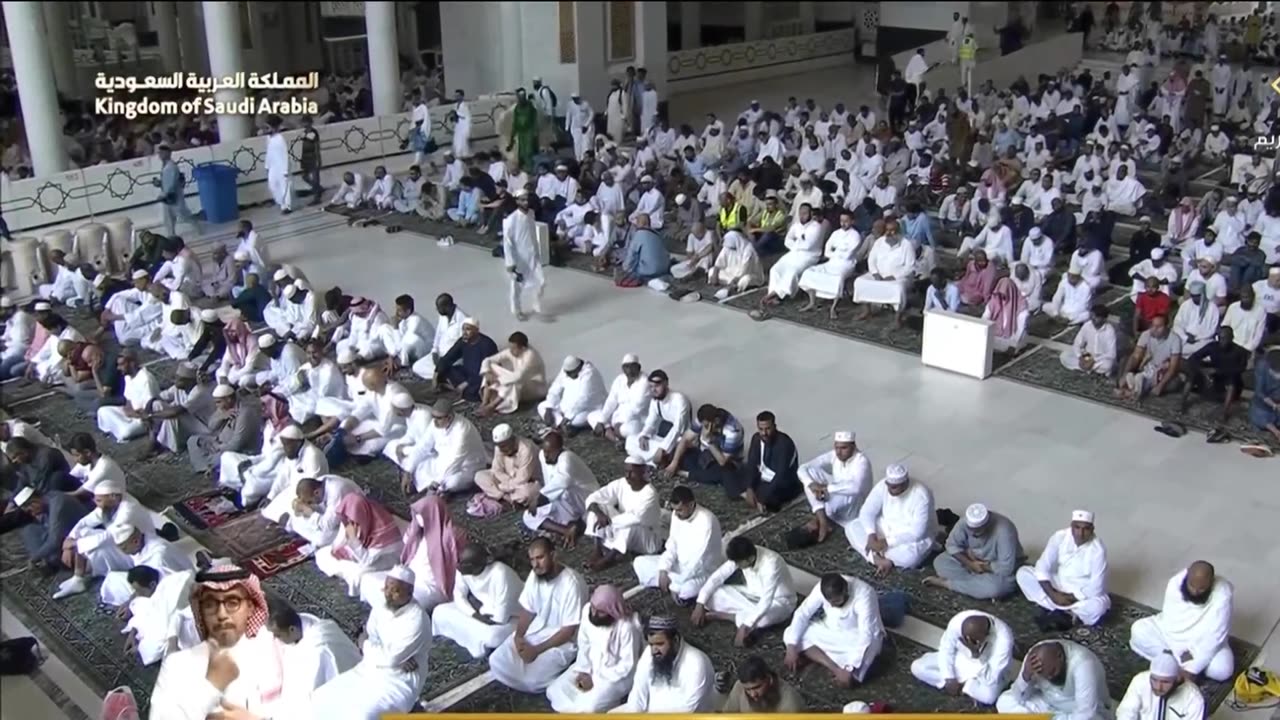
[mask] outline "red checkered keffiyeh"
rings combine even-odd
[[[190,602],[197,631],[202,641],[208,637],[202,614],[199,610],[200,600],[203,593],[210,591],[224,592],[239,587],[243,587],[254,606],[246,627],[246,637],[254,637],[266,626],[268,615],[268,607],[266,597],[256,576],[249,574],[248,578],[226,581],[198,582],[192,586]],[[206,572],[211,575],[227,573],[240,573],[245,571],[238,567],[229,565],[213,566]]]

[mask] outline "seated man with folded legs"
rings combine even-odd
[[[933,566],[937,576],[924,578],[924,583],[946,589],[981,600],[999,599],[1014,593],[1018,588],[1013,576],[1024,557],[1016,527],[1007,517],[988,510],[985,505],[974,503],[967,508],[963,521],[954,526],[945,543],[945,552],[934,559]]]
[[[1104,666],[1093,652],[1082,645],[1066,640],[1053,639],[1040,642],[1028,651],[1014,684],[997,698],[996,711],[1002,714],[1045,714],[1057,717],[1068,717],[1080,720],[1105,720],[1112,716]]]
[[[691,615],[694,626],[700,626],[710,619],[733,622],[736,627],[735,647],[744,647],[753,641],[754,634],[758,630],[788,621],[796,607],[796,589],[788,565],[777,552],[756,545],[746,537],[736,536],[727,543],[725,552],[727,560],[711,574],[697,595],[697,602]],[[744,586],[726,585],[728,578],[740,569],[746,581]]]
[[[656,489],[648,480],[648,469],[643,460],[636,457],[627,457],[626,476],[615,480],[590,494],[586,499],[586,523],[585,534],[595,540],[595,547],[588,562],[588,569],[595,571],[602,570],[619,561],[625,554],[649,554],[657,552],[661,546],[661,508]]]
[[[494,559],[483,545],[469,544],[460,553],[451,601],[437,606],[433,612],[433,628],[436,635],[452,640],[477,659],[482,658],[491,650],[499,646],[514,633],[521,610],[520,601],[525,585],[509,566]]]
[[[633,560],[633,569],[641,585],[656,588],[665,593],[670,593],[677,603],[685,606],[693,604],[700,590],[712,573],[725,562],[723,536],[719,520],[709,508],[697,504],[693,490],[686,486],[678,485],[670,491],[669,500],[672,510],[670,529],[664,550],[660,555],[642,555]]]
[[[936,524],[932,491],[921,482],[910,478],[907,470],[903,465],[895,464],[886,468],[886,477],[872,489],[859,512],[858,519],[846,527],[846,535],[852,547],[877,568],[877,574],[884,575],[894,568],[909,569],[917,567],[927,556],[934,544]]]
[[[1014,638],[1011,628],[1004,622],[993,615],[975,610],[965,610],[953,616],[943,633],[938,651],[926,653],[912,663],[910,669],[915,678],[952,696],[964,695],[983,705],[994,705],[1005,683],[1005,674],[1013,658]]]
[[[1204,561],[1196,561],[1170,579],[1166,587],[1161,611],[1154,616],[1140,619],[1132,624],[1130,646],[1134,652],[1152,661],[1166,652],[1177,660],[1183,675],[1193,679],[1203,676],[1215,682],[1227,682],[1233,677],[1234,657],[1228,642],[1233,604],[1234,587],[1228,580],[1216,576],[1214,566]]]
[[[590,467],[573,451],[564,448],[564,437],[554,429],[544,436],[541,451],[538,458],[541,466],[541,488],[529,498],[521,519],[526,528],[532,531],[559,535],[567,547],[574,546],[583,529],[588,497],[600,487]]]
[[[856,445],[853,431],[837,431],[834,435],[833,448],[800,466],[798,474],[804,486],[804,492],[814,516],[809,525],[817,542],[823,542],[830,535],[832,522],[843,528],[856,521],[861,507],[873,485],[871,463]]]
[[[864,681],[883,645],[885,634],[875,589],[858,578],[827,572],[800,605],[782,637],[787,648],[784,663],[792,673],[799,669],[802,656],[830,671],[837,686],[848,687]]]
[[[1098,624],[1110,608],[1110,598],[1106,590],[1107,550],[1095,533],[1093,512],[1077,509],[1072,513],[1070,526],[1051,534],[1043,552],[1034,566],[1022,566],[1014,576],[1024,597],[1044,609],[1036,622],[1042,629],[1067,630],[1076,622],[1089,626]]]

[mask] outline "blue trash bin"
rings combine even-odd
[[[239,210],[238,203],[237,169],[230,164],[210,162],[199,165],[193,170],[201,204],[206,220],[211,223],[225,223],[238,219]]]

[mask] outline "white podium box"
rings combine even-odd
[[[926,311],[924,316],[922,361],[924,365],[937,368],[983,380],[991,374],[994,339],[993,323],[987,320],[957,313],[942,311]]]
[[[550,235],[549,226],[545,223],[537,221],[536,226],[536,239],[541,263],[545,266],[549,266],[551,261],[550,252]]]

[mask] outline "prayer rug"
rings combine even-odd
[[[788,550],[785,538],[787,532],[808,522],[812,514],[807,506],[796,504],[744,535],[757,543],[780,552],[788,564],[817,576],[833,571],[859,577],[880,591],[899,590],[909,595],[908,614],[941,628],[957,613],[974,607],[977,601],[962,595],[922,584],[925,578],[935,574],[927,561],[920,570],[892,570],[886,577],[877,577],[873,566],[854,553],[844,534],[839,528],[822,544],[799,550]],[[1156,610],[1119,595],[1111,594],[1112,608],[1097,627],[1080,627],[1064,633],[1044,633],[1034,623],[1041,610],[1017,594],[1009,598],[987,604],[985,609],[1008,623],[1015,634],[1016,652],[1021,657],[1035,642],[1054,637],[1069,639],[1087,647],[1097,655],[1106,669],[1111,696],[1117,700],[1122,697],[1132,676],[1146,668],[1148,663],[1129,649],[1129,630],[1134,621],[1156,614]],[[1206,681],[1201,684],[1211,711],[1231,693],[1231,684]],[[1232,637],[1237,667],[1244,668],[1257,656],[1258,648]]]
[[[1028,334],[1032,336],[1047,339],[1056,337],[1071,327],[1067,321],[1057,318],[1052,318],[1042,313],[1037,313],[1028,320]],[[1094,297],[1092,304],[1101,304],[1109,306],[1121,300],[1128,293],[1128,287],[1109,286]],[[1052,293],[1056,291],[1056,283],[1052,285],[1046,284],[1046,302],[1052,298]],[[1074,336],[1073,332],[1060,340],[1069,343]]]
[[[234,504],[239,492],[228,488],[217,488],[182,500],[173,506],[181,519],[190,527],[198,531],[206,531],[224,524],[244,514],[244,510]]]
[[[23,569],[29,558],[24,546],[21,541],[21,530],[13,530],[0,535],[0,576]]]
[[[308,544],[304,538],[294,537],[285,544],[265,551],[243,561],[243,565],[260,578],[265,579],[306,562],[311,556],[301,551]]]
[[[193,537],[208,549],[214,557],[227,557],[239,563],[266,552],[287,547],[297,540],[296,536],[285,530],[282,526],[267,519],[258,512],[253,512],[224,522],[205,532],[192,532]]]
[[[60,388],[24,378],[20,378],[0,384],[0,401],[6,409],[10,409],[11,413],[21,417],[26,413],[27,405],[36,399],[54,393],[61,394]]]
[[[1233,443],[1269,443],[1270,438],[1250,424],[1247,417],[1247,402],[1237,403],[1230,419],[1225,423],[1220,422],[1221,403],[1205,401],[1193,394],[1192,403],[1186,412],[1180,411],[1181,391],[1170,392],[1160,397],[1149,397],[1140,404],[1116,397],[1114,380],[1068,370],[1061,365],[1058,351],[1046,347],[1038,349],[1023,360],[1000,371],[1001,376],[1024,384],[1073,396],[1147,416],[1156,423],[1169,421],[1180,423],[1191,429],[1206,431],[1221,427],[1226,431]],[[1203,442],[1199,435],[1189,435],[1179,440],[1183,442]]]

